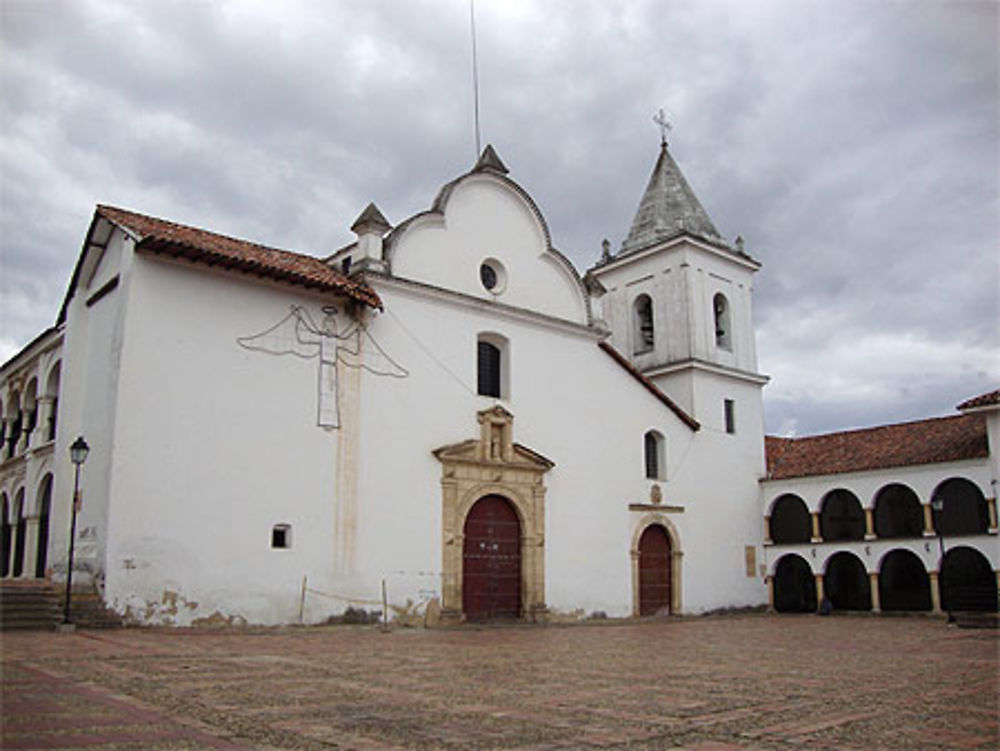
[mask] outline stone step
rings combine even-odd
[[[0,630],[53,629],[62,619],[59,593],[46,582],[35,582],[31,580],[5,583],[0,586]]]
[[[954,614],[956,624],[961,628],[1000,629],[1000,613],[992,612],[960,612]]]
[[[63,621],[64,591],[45,582],[36,582],[29,580],[0,583],[0,630],[51,629]],[[70,621],[79,627],[88,628],[114,628],[123,626],[122,618],[106,607],[99,596],[92,592],[73,592],[70,611]]]
[[[118,614],[108,608],[96,593],[79,594],[74,592],[71,604],[70,618],[73,623],[82,628],[119,628],[123,626],[123,620]]]

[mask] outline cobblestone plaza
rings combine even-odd
[[[746,749],[998,749],[998,631],[951,628],[938,618],[776,616],[754,615],[595,623],[581,626],[495,626],[433,630],[355,626],[253,630],[82,630],[69,634],[26,632],[3,634],[3,749],[357,749],[687,749],[691,751],[734,751]]]

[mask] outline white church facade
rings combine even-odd
[[[4,580],[65,578],[74,481],[68,446],[80,435],[89,443],[76,522],[74,582],[99,592],[107,606],[136,624],[319,623],[349,607],[377,608],[383,597],[397,616],[454,622],[507,618],[541,621],[601,614],[620,617],[811,601],[807,590],[826,574],[808,550],[833,541],[772,535],[776,499],[790,493],[819,514],[823,495],[806,488],[827,470],[801,458],[799,475],[776,476],[772,439],[765,445],[761,392],[768,379],[758,372],[753,323],[753,277],[760,266],[741,246],[721,238],[664,144],[627,238],[582,276],[554,246],[541,211],[488,146],[473,169],[444,186],[428,209],[393,227],[372,203],[352,224],[358,240],[325,259],[276,249],[112,207],[98,205],[56,324],[0,368],[2,555]],[[986,520],[961,541],[984,560],[996,586],[996,409],[978,419],[985,449],[962,465],[979,492],[969,513]],[[810,581],[786,573],[790,554],[808,561]],[[926,571],[944,563],[919,547]]]

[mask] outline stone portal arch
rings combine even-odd
[[[842,551],[835,554],[828,560],[824,577],[824,594],[836,610],[871,611],[871,595],[870,580],[860,559],[851,552]]]
[[[678,532],[665,512],[650,512],[640,519],[633,532],[630,549],[632,589],[632,615],[637,616],[651,614],[643,611],[643,584],[647,586],[647,595],[649,587],[661,587],[667,598],[666,607],[655,608],[660,611],[664,609],[673,614],[682,613],[682,567],[683,553]],[[658,584],[652,580],[653,575],[649,572],[644,582],[643,562],[658,568],[661,578]],[[647,545],[642,544],[645,536]]]
[[[36,578],[45,578],[48,559],[49,526],[50,522],[53,478],[51,474],[46,474],[39,487],[36,515],[37,517],[35,574]]]
[[[940,499],[942,503],[942,511],[933,513],[934,527],[941,534],[949,536],[972,534],[984,534],[988,532],[989,524],[989,509],[983,493],[976,484],[964,478],[956,477],[943,481],[933,490],[932,499]]]
[[[10,510],[10,504],[6,494],[0,494],[0,576],[6,577],[10,574],[13,528],[11,523]]]
[[[892,483],[881,488],[875,496],[874,505],[874,525],[875,533],[878,538],[922,537],[924,526],[923,511],[916,493],[909,486],[899,483]]]
[[[929,576],[923,563],[917,555],[910,551],[902,549],[891,551],[883,558],[878,579],[880,607],[885,611],[925,611],[932,609],[932,598]]]
[[[852,491],[842,488],[838,488],[827,493],[822,500],[820,519],[821,536],[824,542],[839,541],[859,541],[864,539],[866,525],[865,518],[860,502]]]
[[[777,498],[772,507],[768,521],[769,539],[775,544],[788,544],[809,543],[811,538],[811,516],[804,500],[798,495],[791,493],[786,493]]]
[[[996,575],[987,558],[980,552],[968,546],[958,546],[947,551],[941,566],[940,576],[941,602],[942,608],[948,611],[975,611],[996,612],[998,608],[998,591]]]
[[[808,561],[796,554],[786,554],[779,559],[775,567],[775,572],[772,584],[773,588],[773,608],[780,613],[816,612],[818,604],[815,579]]]
[[[479,437],[443,447],[432,452],[442,465],[442,617],[445,621],[458,622],[465,620],[463,601],[464,582],[463,575],[466,522],[474,506],[486,496],[502,497],[519,521],[520,617],[532,620],[542,620],[546,612],[544,579],[545,497],[544,474],[554,466],[553,462],[512,440],[513,416],[499,405],[477,412]]]

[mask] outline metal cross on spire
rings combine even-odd
[[[672,130],[672,125],[667,119],[664,111],[661,107],[652,119],[659,127],[661,131],[661,145],[664,146],[667,144],[667,132]]]

